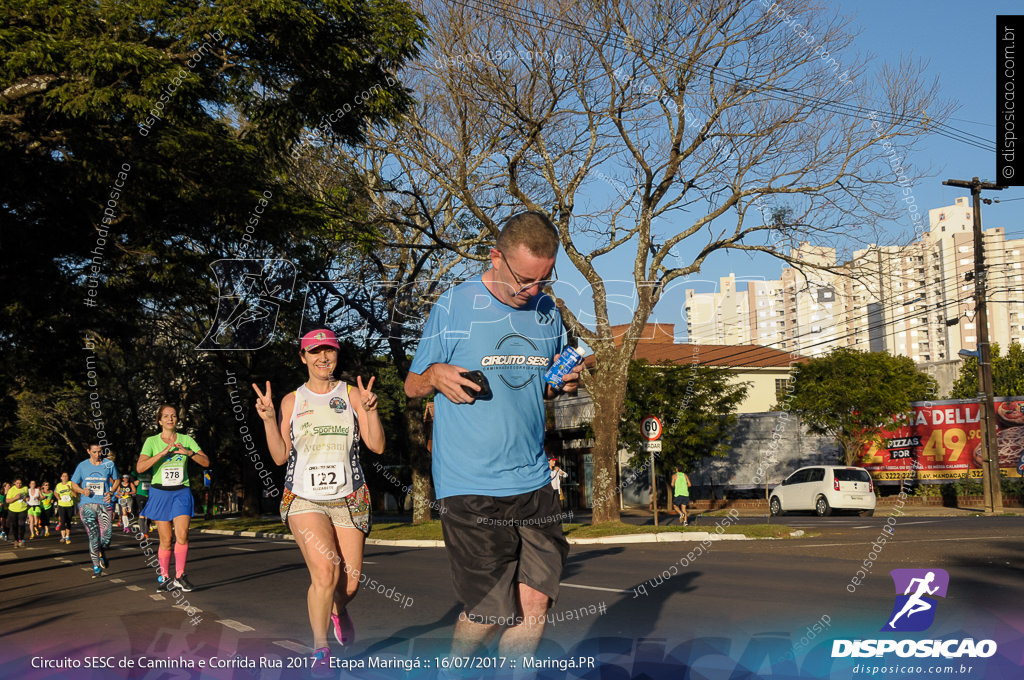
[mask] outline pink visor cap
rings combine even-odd
[[[322,346],[328,346],[337,349],[341,349],[335,334],[331,330],[325,329],[317,329],[309,332],[302,338],[300,348],[305,351]]]

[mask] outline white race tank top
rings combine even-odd
[[[296,390],[289,428],[291,442],[284,486],[298,496],[310,500],[328,501],[341,499],[360,488],[365,482],[359,461],[359,440],[358,423],[348,398],[348,385],[343,381],[327,394],[316,394],[303,385]]]

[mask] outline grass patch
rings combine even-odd
[[[443,540],[440,520],[433,520],[417,525],[403,522],[375,523],[370,534],[370,538],[384,540]]]

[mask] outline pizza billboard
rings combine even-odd
[[[900,425],[881,432],[878,440],[865,446],[860,464],[871,473],[872,478],[881,482],[905,479],[912,474],[915,460],[918,467],[916,478],[923,480],[943,480],[961,478],[968,473],[973,479],[982,477],[980,405],[975,400],[946,400],[912,403],[912,410],[899,419]],[[1003,397],[995,399],[999,464],[1002,476],[1021,477],[1024,470],[1024,397]]]

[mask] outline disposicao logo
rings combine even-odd
[[[941,569],[897,569],[890,572],[896,591],[895,603],[887,624],[880,630],[885,631],[916,632],[923,631],[930,627],[934,621],[937,603],[936,597],[945,598],[949,583],[949,573]]]
[[[919,632],[928,629],[934,622],[938,602],[937,597],[946,598],[949,582],[949,574],[945,570],[935,568],[931,569],[897,569],[890,572],[894,582],[896,596],[894,605],[882,632]],[[900,657],[988,658],[997,652],[997,644],[992,640],[981,640],[977,642],[971,638],[964,639],[927,639],[921,640],[903,639],[833,640],[831,657],[880,657],[893,652]]]

